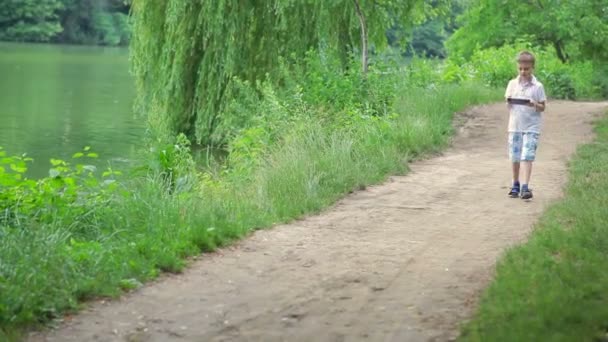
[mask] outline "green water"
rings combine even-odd
[[[0,145],[11,155],[26,153],[35,160],[28,174],[31,178],[48,175],[50,157],[68,159],[85,146],[89,146],[101,156],[96,165],[103,167],[110,163],[116,167],[129,161],[142,145],[142,138],[144,134],[145,119],[134,115],[132,105],[135,94],[133,80],[129,73],[128,49],[114,48],[0,43]]]

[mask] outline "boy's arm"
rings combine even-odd
[[[529,105],[535,108],[535,111],[540,112],[544,112],[546,107],[546,95],[544,89],[545,88],[541,85],[540,84],[534,95],[534,97],[531,101]]]
[[[509,82],[506,89],[504,97],[505,97],[505,100],[511,96],[512,88],[512,81],[509,81]]]
[[[506,102],[508,98],[511,97],[512,89],[512,81],[509,81],[509,82],[506,89],[505,94],[505,100]],[[513,105],[507,102],[507,106],[509,110],[511,110]]]

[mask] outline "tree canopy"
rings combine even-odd
[[[608,60],[608,3],[604,0],[575,0],[571,1],[553,0],[518,1],[514,0],[472,0],[468,11],[462,16],[463,26],[449,40],[447,45],[450,52],[457,55],[468,57],[479,47],[483,48],[500,46],[523,40],[541,46],[550,46],[555,49],[557,55],[564,63],[572,58],[581,58],[597,60]]]
[[[386,30],[398,23],[406,26],[423,13],[423,0],[400,1],[392,0],[261,0],[229,1],[178,0],[156,1],[134,0],[133,5],[134,23],[133,61],[139,94],[138,111],[148,114],[153,127],[164,129],[173,134],[182,132],[200,142],[207,140],[221,119],[225,97],[234,77],[253,83],[275,75],[281,60],[293,55],[302,57],[310,49],[335,54],[345,59],[361,46],[361,19],[357,14],[356,5],[359,5],[367,30],[365,37],[378,48],[387,45]]]
[[[62,1],[58,0],[0,0],[0,40],[33,41],[37,41],[41,42],[48,41],[62,31],[59,17],[59,13],[64,7]]]
[[[128,21],[129,3],[124,0],[0,0],[0,40],[34,42],[50,42],[88,44],[117,45],[128,43],[130,31]]]

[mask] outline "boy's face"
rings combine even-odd
[[[534,69],[534,67],[532,63],[528,62],[519,62],[518,65],[519,76],[525,79],[529,79],[531,76]]]

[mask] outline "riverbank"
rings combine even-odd
[[[4,201],[18,204],[4,220],[0,233],[3,239],[0,257],[4,276],[0,301],[0,325],[7,330],[55,319],[78,308],[82,301],[101,296],[118,296],[122,290],[135,288],[164,271],[180,272],[186,264],[186,258],[227,244],[257,229],[292,220],[325,208],[347,193],[384,180],[388,175],[406,172],[407,161],[416,156],[438,150],[446,145],[453,130],[451,125],[453,113],[472,105],[497,100],[501,93],[472,85],[446,85],[431,89],[411,89],[399,95],[394,106],[394,115],[385,119],[369,119],[341,130],[304,120],[293,126],[256,166],[223,176],[210,174],[192,182],[173,174],[172,191],[167,191],[167,177],[157,173],[126,175],[108,174],[98,182],[93,182],[88,169],[78,165],[80,159],[55,165],[64,181],[57,183],[57,177],[43,179],[37,184],[26,184],[12,192],[3,192]],[[171,164],[184,175],[191,162],[186,144],[161,150],[151,163],[156,165],[171,157]],[[12,161],[21,169],[26,163]],[[185,183],[196,186],[178,188]]]

